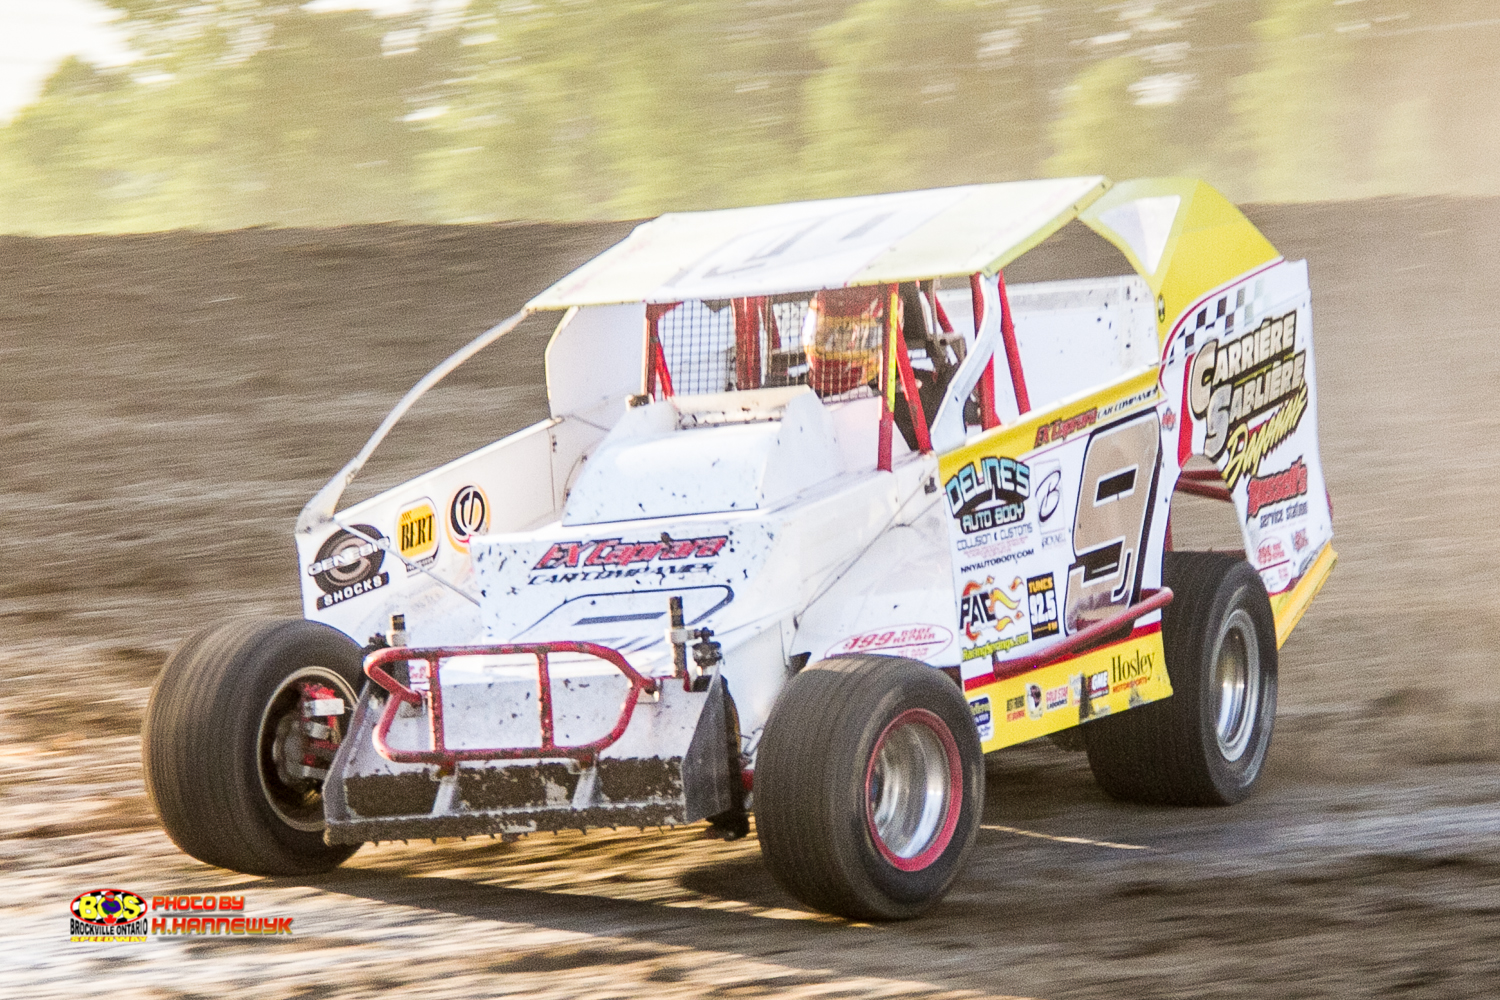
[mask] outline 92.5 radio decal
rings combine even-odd
[[[1058,609],[1053,574],[1048,573],[1027,579],[1027,596],[1031,637],[1033,641],[1057,634],[1060,630]]]

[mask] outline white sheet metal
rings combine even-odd
[[[966,274],[992,269],[1061,226],[1104,192],[1110,184],[1104,177],[1094,176],[967,186],[725,210],[664,215],[637,228],[626,240],[555,284],[529,303],[529,309],[552,309],[595,304],[719,299]]]

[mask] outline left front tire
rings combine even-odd
[[[184,852],[208,864],[256,875],[304,875],[328,871],[345,861],[358,847],[325,845],[322,785],[334,751],[347,728],[363,678],[361,649],[345,635],[322,624],[294,619],[230,623],[195,634],[169,659],[153,689],[143,725],[142,755],[148,794],[169,836]]]
[[[971,713],[961,692],[945,674],[925,664],[894,657],[863,655],[826,660],[806,668],[789,682],[773,710],[757,755],[754,796],[757,827],[765,861],[774,878],[795,897],[814,908],[856,919],[903,919],[917,916],[937,903],[953,885],[977,836],[984,796],[983,756]]]

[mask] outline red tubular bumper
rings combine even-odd
[[[398,763],[431,763],[451,768],[460,760],[486,760],[570,758],[592,765],[600,752],[618,741],[628,727],[640,694],[654,695],[661,689],[658,682],[639,673],[615,650],[590,642],[559,642],[423,648],[396,647],[378,650],[365,658],[364,671],[371,680],[391,694],[373,733],[374,748],[386,759]],[[530,654],[537,659],[539,712],[542,741],[539,746],[452,750],[446,747],[440,679],[440,662],[455,657]],[[548,655],[561,652],[579,653],[607,661],[627,677],[631,685],[617,721],[608,734],[586,744],[559,747],[554,740],[554,725]],[[431,749],[395,749],[386,740],[402,703],[421,705],[425,697],[399,681],[383,669],[389,663],[419,659],[428,662]]]

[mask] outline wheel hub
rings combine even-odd
[[[869,766],[866,785],[869,825],[882,854],[900,869],[915,870],[926,866],[941,853],[953,834],[962,793],[957,747],[942,721],[926,710],[909,710],[894,719],[878,739]]]
[[[322,796],[323,783],[343,735],[345,718],[352,709],[355,698],[346,681],[331,669],[309,665],[284,679],[267,703],[258,733],[260,782],[266,800],[278,817],[294,829],[316,832],[324,828]]]
[[[1260,692],[1260,656],[1254,623],[1246,610],[1238,607],[1226,618],[1213,652],[1213,688],[1215,699],[1215,733],[1220,752],[1226,761],[1239,760],[1249,747],[1259,710]]]

